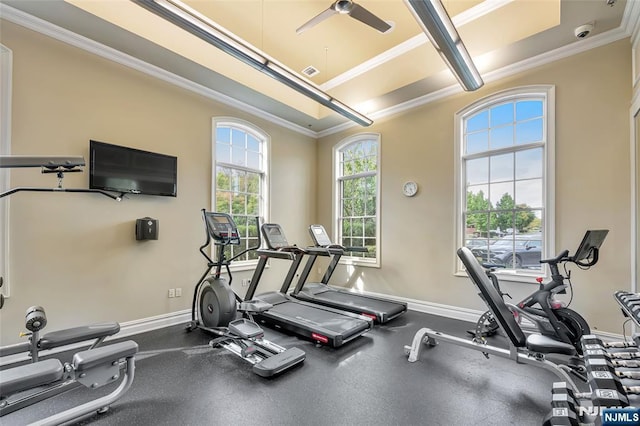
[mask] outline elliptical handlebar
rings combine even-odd
[[[261,246],[262,242],[260,232],[260,217],[256,215],[255,219],[255,223],[257,232],[257,244],[244,250],[234,256],[228,260],[230,262],[250,251],[258,250]]]

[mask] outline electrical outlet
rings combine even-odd
[[[175,297],[182,297],[182,288],[176,288],[175,291]]]
[[[169,298],[173,298],[177,296],[176,295],[175,288],[174,290],[173,288],[168,290],[168,296]]]

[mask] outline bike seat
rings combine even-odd
[[[551,353],[556,354],[574,355],[577,351],[573,345],[539,334],[532,334],[527,337],[526,342],[526,346],[530,351],[540,353],[547,354]]]

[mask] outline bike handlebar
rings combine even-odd
[[[570,261],[573,259],[569,257],[568,258],[569,250],[564,250],[564,251],[560,253],[557,257],[553,258],[545,259],[540,260],[540,263],[557,264],[561,262]]]

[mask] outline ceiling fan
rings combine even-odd
[[[390,29],[391,25],[381,19],[363,7],[351,0],[336,0],[328,8],[301,26],[295,31],[298,35],[332,16],[336,14],[346,14],[355,19],[363,23],[372,27],[382,33],[384,33]]]

